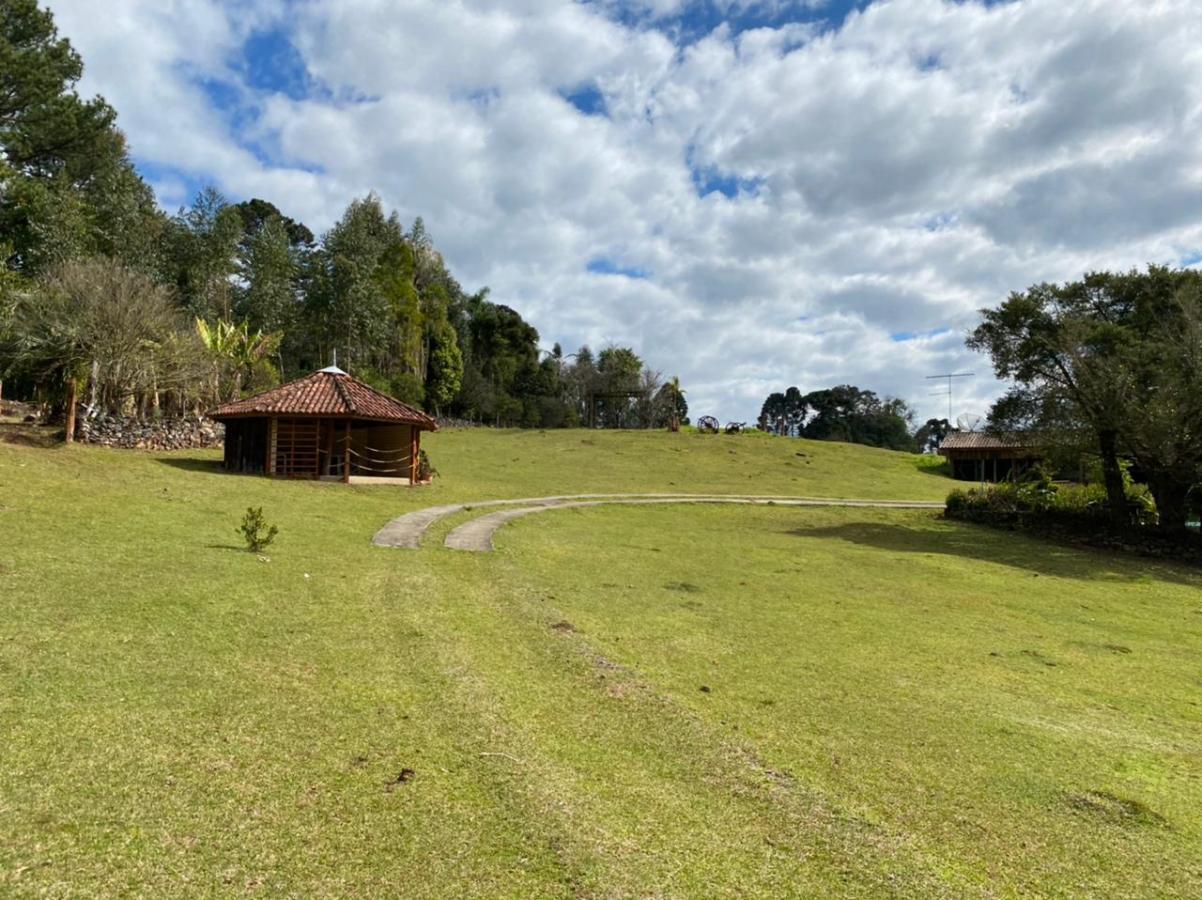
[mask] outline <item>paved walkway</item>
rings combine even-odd
[[[372,542],[378,546],[418,549],[425,534],[431,526],[448,516],[469,510],[506,507],[473,519],[453,529],[445,538],[447,548],[473,552],[493,551],[492,539],[497,530],[512,520],[551,509],[581,508],[612,504],[634,505],[698,503],[709,504],[771,505],[797,507],[842,507],[896,509],[943,509],[943,502],[874,500],[732,495],[640,494],[585,494],[493,501],[432,507],[407,514],[391,521],[375,535]]]

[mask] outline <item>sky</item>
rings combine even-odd
[[[1202,7],[1194,0],[397,0],[48,0],[59,26],[84,57],[83,94],[101,93],[115,106],[137,165],[170,212],[211,183],[233,200],[262,197],[319,233],[332,225],[352,198],[374,191],[407,222],[420,214],[454,274],[469,292],[484,286],[537,327],[544,347],[632,345],[652,368],[681,378],[693,414],[753,422],[766,394],[795,384],[804,392],[847,382],[909,401],[921,420],[949,412],[936,373],[974,373],[956,382],[952,414],[984,414],[1001,389],[987,360],[963,347],[980,311],[1037,282],[1071,280],[1090,270],[1202,262]]]

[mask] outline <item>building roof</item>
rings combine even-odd
[[[331,367],[251,397],[224,404],[209,415],[215,419],[267,416],[314,416],[363,419],[412,425],[425,430],[437,430],[436,421],[423,412],[377,390],[334,367]]]
[[[941,454],[949,450],[972,450],[977,451],[1000,450],[1035,450],[1035,445],[1029,436],[1021,433],[1002,433],[953,431],[944,437],[939,450]]]

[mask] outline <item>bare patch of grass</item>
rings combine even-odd
[[[1118,796],[1100,789],[1066,795],[1066,801],[1071,809],[1108,823],[1125,826],[1135,825],[1142,826],[1167,827],[1169,823],[1165,818],[1142,802]]]
[[[690,582],[678,581],[666,583],[664,586],[666,590],[692,594],[695,593],[702,593],[703,587]]]

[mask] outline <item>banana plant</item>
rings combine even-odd
[[[258,330],[251,332],[247,322],[236,323],[219,318],[212,326],[199,316],[196,320],[197,332],[202,342],[214,360],[213,393],[217,399],[232,399],[239,396],[243,380],[248,377],[256,364],[276,354],[283,336]],[[225,383],[224,392],[222,388],[223,375]]]

